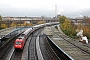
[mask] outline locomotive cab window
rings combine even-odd
[[[17,45],[22,43],[20,42],[16,42]]]

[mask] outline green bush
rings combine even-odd
[[[76,38],[76,33],[78,33],[74,30],[76,30],[76,27],[72,25],[71,21],[66,18],[63,16],[61,16],[59,20],[59,21],[63,22],[60,24],[60,26],[63,32],[67,35],[72,38]]]

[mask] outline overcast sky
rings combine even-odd
[[[5,16],[35,16],[33,17],[37,16],[41,16],[44,15],[48,17],[52,17],[55,16],[55,5],[57,5],[57,14],[66,15],[64,16],[71,17],[81,17],[87,15],[85,16],[90,16],[90,0],[0,0],[0,15]]]

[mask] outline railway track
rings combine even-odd
[[[55,47],[53,49],[51,46],[50,42],[49,42],[47,37],[44,33],[43,35],[40,35],[40,46],[41,50],[44,60],[60,60],[60,59],[55,52],[55,49],[54,51]],[[52,44],[52,46],[53,46],[53,45]]]
[[[54,51],[50,45],[48,41],[46,36],[42,30],[44,29],[42,28],[38,30],[36,31],[38,32],[33,33],[33,34],[30,41],[28,48],[28,60],[60,60],[60,59]],[[59,53],[58,51],[57,53]],[[38,40],[38,41],[37,42],[37,40]],[[38,45],[38,46],[37,47],[37,45]]]
[[[10,60],[21,60],[22,55],[22,51],[20,50],[18,51],[14,50],[12,57],[11,56]]]
[[[32,35],[31,39],[29,43],[28,50],[28,60],[38,60],[36,48],[36,39],[38,35],[42,29],[40,29],[32,33]]]
[[[79,59],[80,60],[80,59],[83,60],[83,59],[89,60],[90,57],[90,43],[89,44],[84,44],[84,43],[79,42],[79,40],[73,39],[62,33],[63,33],[52,27],[48,29],[51,29],[49,31],[51,30],[53,33],[50,32],[53,35],[49,36],[50,39],[52,39],[54,43],[54,42],[59,45],[58,46],[60,46],[60,48],[64,49],[66,53],[67,52],[68,54],[65,53],[66,55],[73,59],[74,58],[75,59],[77,60]],[[70,57],[71,55],[72,57]],[[82,58],[80,58],[81,56]],[[68,54],[70,54],[68,55]],[[62,44],[63,43],[63,44]],[[70,56],[69,55],[70,55]],[[72,57],[73,57],[73,58]]]
[[[11,37],[11,38],[6,40],[0,47],[0,60],[5,60],[5,56],[6,58],[7,56],[8,55],[10,50],[12,49],[14,41],[23,31],[20,31],[22,32],[18,32],[20,33],[18,34],[13,37]]]
[[[36,42],[35,44],[36,40],[36,37],[35,37],[31,38],[31,39],[29,43],[28,52],[28,60],[37,60],[37,56],[36,49]]]
[[[53,29],[51,30],[58,36],[62,38],[66,41],[80,49],[90,55],[90,45],[88,44],[89,45],[85,44],[78,42],[78,40],[73,39],[64,34],[61,34],[55,33]]]
[[[14,40],[15,40],[17,36],[13,38],[8,40],[4,45],[0,47],[0,60],[4,60],[4,59],[7,55],[13,46]]]
[[[6,45],[5,43],[6,46],[2,46],[2,48],[0,50],[0,60],[4,60],[4,58],[8,53],[12,47],[14,40],[12,40],[12,42],[11,40],[9,44],[9,41]]]
[[[39,35],[40,42],[39,40],[40,47],[42,54],[44,60],[51,60],[49,52],[47,50],[46,45],[45,41],[46,43],[44,36],[45,35]]]

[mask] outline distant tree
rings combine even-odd
[[[27,25],[26,22],[25,20],[23,25],[26,26]]]
[[[60,26],[63,32],[67,35],[73,38],[77,38],[75,37],[76,35],[76,30],[74,24],[73,26],[71,21],[72,20],[70,20],[64,16],[60,16],[59,18]]]
[[[68,19],[64,16],[60,16],[59,19],[59,21],[62,25],[65,21],[65,19]]]
[[[11,27],[13,27],[17,25],[13,22],[12,21]]]
[[[66,30],[70,28],[71,26],[71,21],[67,19],[65,19],[64,23],[61,25],[64,31],[65,30]]]
[[[38,24],[42,24],[46,22],[44,21],[39,21]]]
[[[0,28],[1,30],[2,19],[1,14],[0,17]]]
[[[83,20],[85,25],[84,26],[90,27],[90,17],[86,16],[84,16]]]
[[[2,18],[0,14],[0,21],[2,21]]]
[[[83,23],[83,28],[82,28],[84,32],[83,35],[88,37],[90,40],[90,17],[86,16],[85,15],[83,19],[84,25]]]
[[[1,28],[5,29],[5,28],[9,27],[5,24],[1,24]]]
[[[33,24],[31,23],[29,23],[28,26],[33,26]]]

